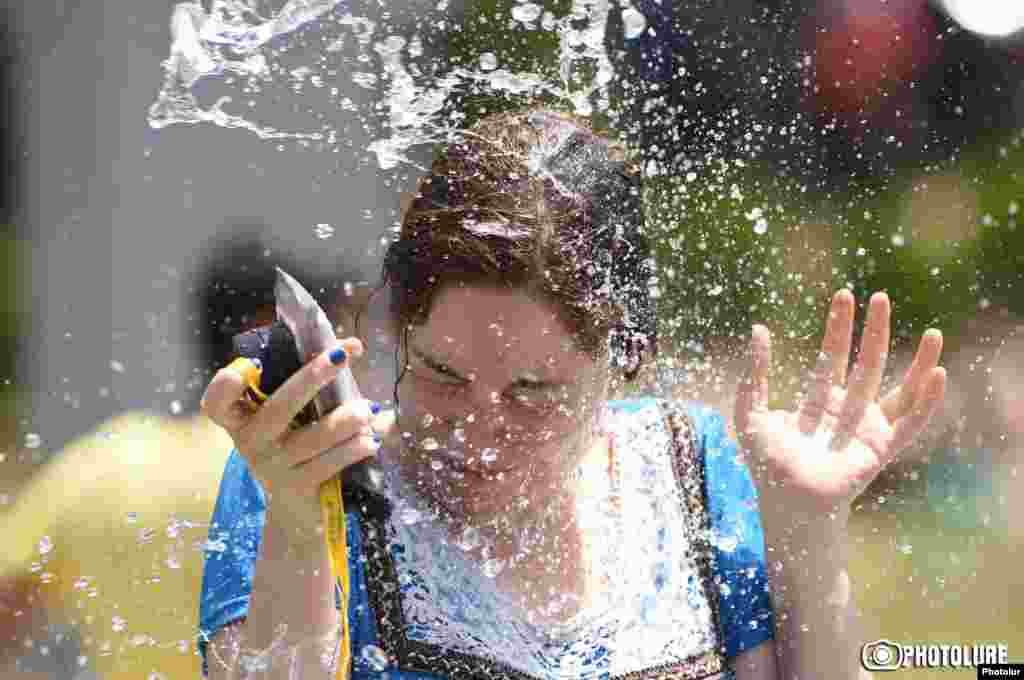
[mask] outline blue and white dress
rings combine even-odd
[[[346,504],[351,596],[347,613],[352,636],[353,680],[436,680],[443,678],[587,679],[731,677],[731,659],[772,638],[774,625],[765,569],[765,553],[754,485],[717,413],[694,403],[679,407],[651,398],[609,401],[605,429],[612,435],[621,469],[616,492],[622,502],[620,522],[597,528],[607,538],[590,558],[594,566],[611,565],[603,578],[612,585],[599,607],[579,614],[575,624],[555,633],[530,623],[482,570],[428,520],[409,523],[369,516],[354,503]],[[236,450],[226,465],[211,525],[199,613],[199,648],[207,674],[207,641],[218,629],[247,615],[252,578],[265,518],[265,495]],[[370,662],[363,649],[383,650],[390,667]],[[580,503],[601,503],[604,493],[584,497]],[[611,514],[583,511],[580,516],[600,519]],[[433,578],[437,565],[445,565],[443,578]]]

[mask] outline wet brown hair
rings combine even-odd
[[[657,354],[655,316],[648,286],[654,270],[649,244],[643,233],[639,168],[627,160],[625,150],[595,133],[584,119],[543,109],[489,115],[439,151],[428,175],[421,178],[415,197],[404,215],[399,236],[388,245],[379,289],[390,286],[389,317],[395,331],[401,332],[426,321],[437,293],[448,284],[491,285],[521,290],[537,300],[552,304],[582,350],[596,360],[603,357],[609,340],[615,362],[622,367],[625,380],[633,380],[641,367],[643,350]]]

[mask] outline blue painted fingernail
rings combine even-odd
[[[252,357],[251,356],[250,361],[256,366],[257,370],[262,370],[262,363],[260,359],[256,357]]]
[[[335,365],[339,365],[343,363],[346,359],[346,355],[345,350],[339,347],[332,351],[329,356],[331,362]]]
[[[371,403],[370,408],[372,414],[377,416],[381,410],[381,404],[375,401]]]
[[[374,432],[373,437],[373,441],[378,444],[380,444],[382,440],[381,439],[380,435]]]

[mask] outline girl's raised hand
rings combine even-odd
[[[855,299],[845,288],[834,294],[822,346],[807,394],[794,411],[768,409],[768,373],[771,361],[771,337],[766,327],[754,325],[750,346],[751,367],[737,394],[735,413],[736,430],[758,488],[762,515],[792,524],[826,519],[829,513],[846,516],[851,502],[903,450],[921,433],[945,396],[946,371],[937,365],[942,346],[942,333],[931,328],[923,336],[913,362],[901,383],[882,399],[878,398],[887,357],[890,334],[890,301],[885,293],[875,293],[870,300],[865,330],[855,366],[847,381]]]

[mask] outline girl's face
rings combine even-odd
[[[415,483],[420,493],[457,517],[483,522],[498,516],[527,516],[545,508],[591,442],[592,426],[607,393],[607,368],[582,352],[550,305],[538,302],[522,292],[492,287],[451,285],[437,292],[428,321],[408,332],[408,368],[398,387],[401,413],[399,424],[403,437],[400,465],[405,479]]]

